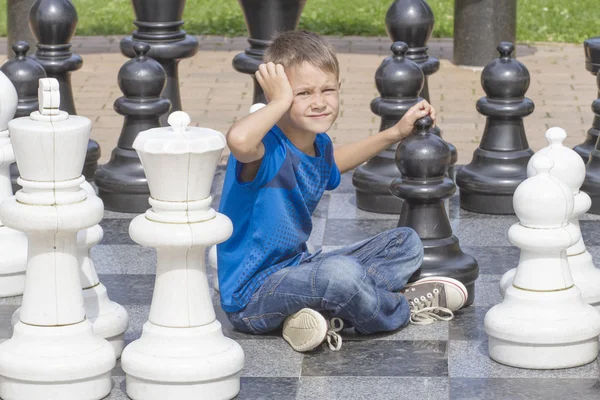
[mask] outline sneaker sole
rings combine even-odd
[[[442,282],[450,285],[457,289],[462,295],[462,301],[457,309],[451,311],[455,311],[463,307],[466,302],[468,297],[468,293],[466,287],[461,282],[457,280],[452,278],[442,277],[437,277],[431,276],[433,277],[429,277],[420,279],[416,282],[405,285],[408,287],[414,286],[415,283],[420,282],[429,282],[433,281]]]
[[[315,311],[310,309],[302,310],[286,318],[284,322],[282,336],[295,351],[304,352],[312,350],[320,345],[326,338],[328,328],[326,320],[322,315]],[[301,326],[307,326],[314,325],[314,328],[293,328],[290,324],[297,324]]]

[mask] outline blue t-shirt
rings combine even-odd
[[[219,282],[222,308],[227,312],[235,312],[244,309],[254,293],[264,282],[268,276],[285,267],[297,265],[303,253],[307,250],[305,244],[311,233],[312,227],[311,216],[325,190],[335,189],[340,183],[340,173],[334,161],[332,141],[326,133],[316,134],[314,157],[307,155],[294,146],[278,126],[274,126],[265,136],[262,141],[265,151],[261,164],[254,180],[244,183],[238,178],[243,164],[230,155],[223,187],[219,211],[229,217],[233,224],[233,235],[217,248]]]

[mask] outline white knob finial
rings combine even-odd
[[[185,133],[189,124],[191,120],[188,114],[182,111],[175,111],[169,115],[168,120],[169,124],[175,133],[176,132],[183,134]]]
[[[565,130],[559,127],[552,127],[546,131],[545,136],[548,141],[550,145],[558,144],[562,144],[562,142],[566,139],[567,135]]]

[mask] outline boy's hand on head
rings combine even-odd
[[[395,136],[395,141],[400,141],[412,133],[415,124],[417,120],[428,115],[433,119],[435,127],[436,115],[436,110],[425,100],[423,100],[411,107],[402,118],[394,127],[392,130]]]
[[[269,103],[279,102],[289,107],[291,106],[293,99],[293,91],[286,74],[284,68],[281,64],[275,64],[269,61],[268,63],[259,65],[258,70],[255,75],[258,82],[262,88]]]

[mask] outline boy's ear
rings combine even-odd
[[[338,83],[338,88],[341,89],[342,85],[342,83],[341,78]]]

